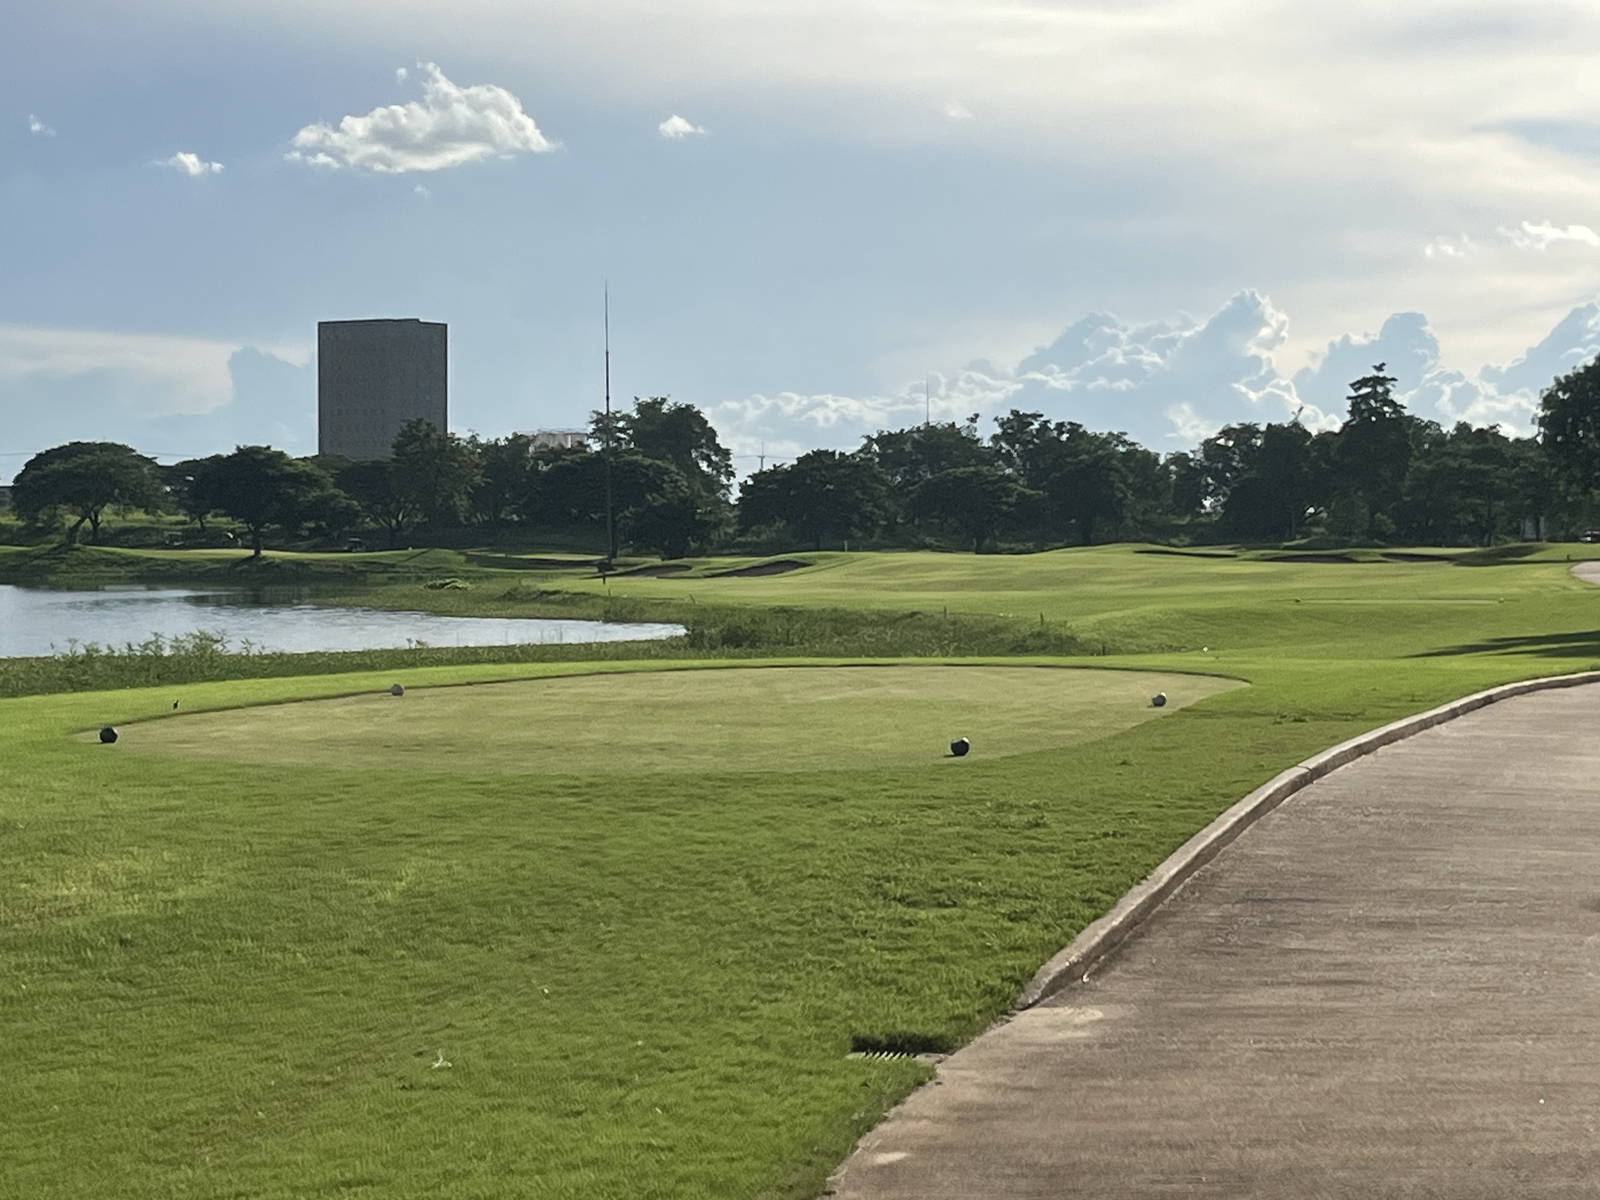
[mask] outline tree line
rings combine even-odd
[[[1297,421],[1231,424],[1190,450],[1160,455],[1118,434],[1013,408],[984,437],[977,417],[878,431],[852,452],[818,449],[746,477],[735,498],[732,456],[700,409],[662,396],[637,398],[631,409],[592,417],[590,446],[542,448],[531,434],[465,438],[417,420],[403,427],[388,459],[295,458],[265,445],[163,466],[119,443],[73,442],[35,454],[13,481],[13,508],[37,532],[98,541],[107,512],[181,512],[203,535],[217,518],[234,522],[258,556],[268,531],[325,541],[366,533],[398,546],[466,530],[567,531],[598,542],[610,514],[625,545],[671,558],[710,550],[961,545],[974,551],[1125,540],[1282,542],[1315,535],[1352,542],[1483,545],[1523,535],[1530,526],[1572,533],[1588,521],[1600,479],[1600,364],[1599,360],[1555,381],[1542,397],[1537,436],[1522,439],[1461,423],[1449,429],[1405,411],[1383,364],[1351,384],[1346,420],[1336,429],[1312,433]]]

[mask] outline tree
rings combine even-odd
[[[392,445],[398,486],[408,495],[423,524],[436,528],[458,525],[465,515],[471,490],[479,478],[479,465],[474,451],[457,435],[443,431],[428,421],[419,418],[405,422]]]
[[[585,451],[565,451],[537,476],[536,497],[529,507],[562,520],[585,525],[601,525],[606,517],[606,466],[604,453]],[[670,486],[664,482],[670,472],[684,478],[670,463],[646,457],[633,451],[626,451],[614,455],[611,466],[612,489],[617,516],[643,506],[650,495]]]
[[[268,446],[242,446],[217,462],[216,509],[242,523],[250,534],[253,558],[262,555],[262,531],[272,523],[289,529],[297,528],[329,502],[328,494],[335,491],[332,481],[321,468]]]
[[[1488,546],[1501,536],[1519,536],[1521,519],[1545,516],[1555,497],[1548,465],[1532,441],[1507,438],[1495,425],[1480,429],[1460,422],[1448,434],[1434,426],[1434,434],[1416,450],[1398,518],[1399,530],[1410,540],[1442,544],[1466,542]]]
[[[150,507],[159,504],[163,493],[159,469],[153,460],[120,443],[72,442],[40,452],[29,459],[14,479],[12,499],[15,510],[27,521],[36,522],[57,512],[77,518],[68,529],[67,540],[73,543],[85,522],[91,527],[90,540],[97,543],[105,510],[112,507]]]
[[[996,466],[959,466],[936,474],[920,483],[910,495],[909,509],[914,518],[956,527],[972,542],[973,553],[979,553],[1014,517],[1019,503],[1028,493],[1011,477]]]
[[[1342,501],[1344,532],[1375,540],[1392,526],[1392,512],[1402,496],[1412,453],[1411,431],[1405,409],[1391,395],[1396,378],[1384,374],[1385,364],[1378,363],[1373,374],[1352,382],[1348,417],[1338,432],[1335,456],[1337,498]]]
[[[1220,510],[1223,526],[1230,535],[1246,541],[1295,538],[1320,488],[1311,448],[1313,435],[1296,421],[1259,426],[1254,424],[1229,425],[1202,443],[1200,453],[1210,499]]]
[[[216,509],[216,475],[222,456],[214,455],[202,458],[185,460],[161,471],[170,496],[181,512],[205,533],[207,517]]]
[[[1127,441],[1119,434],[1092,433],[1074,422],[1068,422],[1054,468],[1045,476],[1043,489],[1049,512],[1056,521],[1072,525],[1080,542],[1093,545],[1097,532],[1108,523],[1120,522],[1127,509],[1129,492],[1118,454]]]
[[[1600,487],[1600,357],[1582,367],[1557,379],[1542,393],[1540,410],[1537,420],[1541,445],[1562,479],[1572,487],[1588,492]]]
[[[669,464],[660,464],[663,469],[654,487],[641,502],[623,513],[620,524],[629,543],[658,551],[664,559],[685,557],[695,546],[703,546],[711,540],[724,521],[725,507],[687,480],[679,470]]]
[[[403,485],[399,468],[393,458],[350,462],[334,476],[335,486],[353,500],[365,517],[386,531],[390,547],[396,546],[405,531],[414,525],[420,515],[414,493]]]
[[[469,504],[472,519],[479,525],[501,525],[515,517],[533,485],[533,480],[539,469],[539,455],[531,435],[518,433],[500,439],[480,440],[474,435],[467,438],[465,444],[474,455],[478,463],[477,479],[470,489]]]
[[[730,452],[720,444],[716,431],[698,408],[686,403],[674,402],[667,396],[635,397],[633,413],[613,412],[609,427],[611,450],[631,450],[644,457],[672,464],[688,481],[708,495],[725,499],[734,474]],[[594,412],[591,421],[595,444],[607,445],[607,419],[604,413]]]
[[[997,464],[996,453],[977,437],[975,414],[968,422],[959,425],[953,422],[923,424],[898,430],[880,431],[865,438],[860,452],[876,463],[894,488],[907,491],[944,471],[962,467],[975,467]]]
[[[825,542],[877,531],[883,524],[889,508],[889,484],[882,471],[866,456],[819,449],[800,456],[794,463],[753,474],[742,486],[739,503],[740,527],[750,529],[781,521],[799,537],[820,551]]]

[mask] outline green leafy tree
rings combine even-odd
[[[205,533],[207,519],[216,509],[216,482],[218,466],[223,456],[214,455],[202,458],[185,460],[162,470],[162,476],[171,498],[181,512]]]
[[[726,520],[726,507],[687,480],[679,470],[669,464],[659,464],[663,468],[643,501],[624,512],[620,524],[623,535],[635,546],[656,550],[665,559],[684,557],[697,547],[706,547],[714,538]]]
[[[503,438],[481,440],[474,435],[465,439],[465,444],[474,455],[478,465],[477,477],[469,492],[469,510],[475,524],[493,526],[506,524],[518,516],[540,468],[540,459],[531,434],[513,434]]]
[[[419,518],[420,512],[414,492],[403,484],[401,470],[393,459],[351,461],[334,476],[335,485],[353,501],[366,519],[384,529],[390,546],[397,546],[406,531],[413,527]]]
[[[1397,379],[1384,373],[1385,364],[1379,363],[1372,374],[1352,382],[1348,417],[1339,430],[1335,456],[1335,481],[1344,532],[1376,540],[1392,526],[1392,514],[1402,495],[1412,455],[1412,430],[1403,406],[1393,398],[1392,389]]]
[[[871,533],[881,528],[889,514],[889,483],[878,465],[865,456],[817,449],[799,457],[794,463],[754,473],[741,488],[738,516],[741,527],[748,530],[781,522],[816,550],[826,543]]]
[[[1170,510],[1172,515],[1179,518],[1191,518],[1200,516],[1206,511],[1210,500],[1209,489],[1203,466],[1197,454],[1181,451],[1168,454],[1163,462],[1170,480]]]
[[[918,484],[910,496],[909,509],[914,519],[933,522],[960,530],[971,543],[974,553],[979,553],[1003,530],[1013,523],[1019,506],[1030,494],[1009,475],[994,465],[968,465],[941,471]]]
[[[1321,489],[1312,449],[1313,435],[1296,421],[1281,423],[1231,425],[1201,444],[1201,458],[1208,468],[1208,489],[1221,514],[1223,528],[1232,536],[1248,541],[1296,538]]]
[[[1549,466],[1530,439],[1510,439],[1495,426],[1476,428],[1460,422],[1447,434],[1436,427],[1415,453],[1397,523],[1408,540],[1440,544],[1468,543],[1488,546],[1499,538],[1519,536],[1522,519],[1547,515],[1556,494]]]
[[[38,522],[60,513],[73,520],[67,531],[67,540],[74,543],[85,522],[90,526],[90,540],[97,543],[106,510],[113,508],[151,508],[160,504],[164,494],[160,472],[154,461],[123,444],[99,442],[72,442],[40,452],[28,460],[13,481],[12,506],[25,521]]]
[[[1557,379],[1543,392],[1537,420],[1541,445],[1559,475],[1569,486],[1587,493],[1600,487],[1600,357],[1586,365]]]
[[[671,463],[692,484],[711,496],[726,499],[734,475],[731,454],[719,441],[716,431],[697,406],[672,400],[667,396],[635,398],[633,412],[612,412],[609,426],[603,412],[592,413],[592,434],[595,445],[605,448],[609,434],[612,452],[631,451],[646,458]]]
[[[405,490],[417,512],[421,523],[436,529],[459,525],[467,513],[470,495],[480,476],[479,462],[473,448],[457,435],[440,430],[430,422],[419,418],[404,423],[393,444],[393,455],[399,486]]]
[[[1120,523],[1126,513],[1129,499],[1128,483],[1119,456],[1121,435],[1092,433],[1069,421],[1052,469],[1044,480],[1043,493],[1055,523],[1071,526],[1082,544],[1094,544],[1097,534]]]
[[[602,452],[570,451],[561,454],[538,476],[536,501],[532,505],[549,518],[578,525],[603,526],[606,515],[606,460]],[[666,481],[670,476],[683,477],[672,464],[631,451],[623,451],[612,456],[611,473],[615,509],[620,525],[623,514],[642,507],[652,494],[670,492],[672,485]]]
[[[249,533],[253,557],[260,557],[263,550],[263,532],[268,525],[276,525],[293,531],[326,510],[335,485],[324,470],[309,462],[292,458],[280,450],[265,446],[242,446],[220,460],[217,467],[216,510],[242,523]]]
[[[976,414],[962,425],[954,422],[931,423],[890,431],[880,431],[865,438],[860,452],[875,462],[895,489],[907,491],[942,472],[958,468],[996,465],[997,459],[993,448],[984,444],[977,435]]]

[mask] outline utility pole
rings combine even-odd
[[[615,564],[618,549],[614,507],[613,468],[612,457],[613,432],[610,387],[609,312],[609,281],[604,281],[603,321],[604,337],[604,403],[605,433],[603,446],[605,475],[607,540],[608,551],[607,558],[608,566]]]

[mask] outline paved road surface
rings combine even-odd
[[[855,1200],[1044,1197],[1479,1198],[1600,1197],[1600,685],[1507,700],[1382,750],[1305,789],[1222,852],[1090,979],[979,1039],[942,1065],[938,1083],[922,1089],[863,1141],[837,1182],[837,1195]]]

